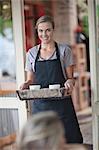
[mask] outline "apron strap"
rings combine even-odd
[[[56,53],[57,59],[61,60],[60,59],[60,55],[57,43],[55,41]],[[36,63],[39,58],[41,46],[41,44],[40,44],[38,52],[36,57],[35,62]],[[36,68],[34,63],[34,68],[36,72]]]
[[[34,64],[34,69],[36,72],[36,65],[35,65],[38,59],[40,54],[41,45],[40,43],[39,49],[37,53],[37,54]]]
[[[40,44],[38,52],[36,57],[35,62],[38,60],[40,54],[41,44]]]
[[[55,41],[56,53],[57,59],[61,60],[60,59],[60,55],[57,43]]]

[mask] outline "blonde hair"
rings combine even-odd
[[[56,113],[51,111],[47,111],[45,112],[41,112],[35,115],[29,119],[28,120],[18,138],[18,150],[50,150],[58,150],[60,141],[64,135],[64,130],[60,120],[59,119]]]
[[[42,16],[37,20],[35,28],[37,29],[39,24],[45,22],[49,22],[53,25],[52,26],[54,30],[54,25],[55,27],[54,22],[54,21],[52,17],[47,15],[43,15],[45,16]]]

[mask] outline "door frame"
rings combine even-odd
[[[15,49],[16,61],[15,59],[16,63],[16,79],[17,89],[21,83],[24,82],[25,78],[24,67],[24,51],[25,53],[24,48],[25,44],[24,43],[25,41],[24,36],[25,38],[24,33],[24,17],[23,19],[24,15],[24,11],[23,6],[24,5],[23,0],[11,0],[12,15],[13,31],[14,45]],[[14,109],[18,111],[18,121],[17,123],[19,127],[19,129],[20,131],[26,121],[27,119],[27,112],[26,105],[25,101],[20,101],[18,97],[14,97],[10,96],[9,97],[5,96],[1,97],[0,98],[0,107],[1,111],[3,108],[4,110],[8,109],[12,110]]]
[[[11,0],[12,8],[12,13],[13,29],[14,41],[16,56],[16,82],[17,86],[16,84],[17,89],[19,89],[19,87],[25,80],[25,73],[24,69],[25,53],[26,55],[25,48],[25,32],[24,15],[24,1],[22,0]],[[26,102],[24,101],[20,101],[18,97],[17,98],[14,102],[15,102],[18,109],[19,115],[19,129],[21,129],[26,121],[27,119],[27,115]]]
[[[96,41],[97,37],[96,33],[97,35],[96,26],[96,0],[88,0],[88,10],[89,26],[89,38],[90,54],[90,65],[91,81],[91,93],[92,109],[92,129],[93,133],[92,131],[93,139],[93,149],[95,150],[99,150],[99,96],[98,92],[99,86],[99,79],[98,81],[99,75],[97,69],[99,70],[99,66],[97,64],[97,54],[99,58],[99,54],[97,52],[97,43]]]

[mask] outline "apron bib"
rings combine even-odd
[[[44,100],[45,99],[39,100],[34,100],[32,101],[33,105],[33,114],[38,112],[51,110],[57,112],[64,126],[65,132],[66,141],[69,143],[82,143],[83,141],[79,126],[75,112],[71,97],[72,96],[69,96],[65,98],[61,98],[60,100],[55,99],[53,100],[49,98],[50,99]],[[41,88],[48,88],[49,86],[49,84],[60,84],[62,88],[64,85],[65,79],[63,73],[60,60],[60,56],[57,44],[55,42],[56,50],[56,54],[57,58],[52,60],[47,60],[41,61],[39,60],[40,48],[39,49],[35,62],[35,68],[36,84],[40,84],[41,86]]]

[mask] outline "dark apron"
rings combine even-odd
[[[65,133],[66,141],[69,143],[82,143],[83,141],[83,139],[80,130],[79,126],[75,112],[71,97],[72,96],[69,96],[65,98],[61,98],[60,100],[55,99],[53,100],[49,98],[48,100],[43,100],[45,99],[39,100],[33,100],[33,108],[32,112],[33,114],[36,113],[43,111],[53,110],[53,111],[57,112],[63,124],[65,129]],[[39,59],[40,49],[40,47],[35,61],[35,69],[36,83],[41,85],[42,88],[48,88],[49,86],[49,84],[60,84],[62,88],[64,85],[65,79],[63,73],[61,65],[59,52],[57,44],[56,45],[56,51],[57,59],[51,60],[47,60],[41,61],[37,59]]]

